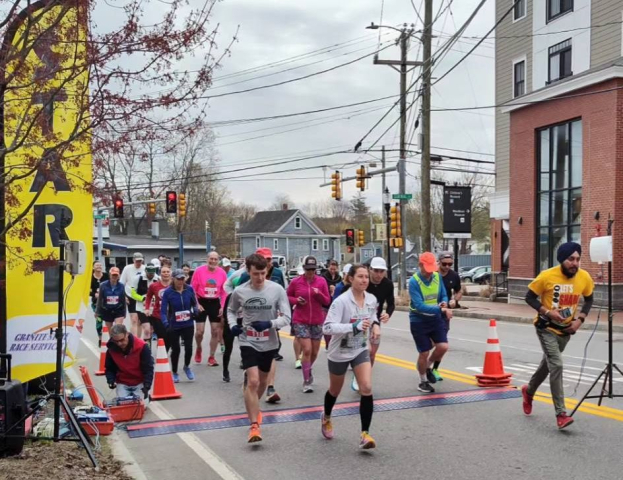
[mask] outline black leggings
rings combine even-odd
[[[223,336],[223,340],[225,348],[222,359],[223,371],[224,373],[228,371],[231,355],[233,351],[234,337],[226,320],[224,323]]]
[[[151,316],[149,320],[152,326],[153,330],[156,335],[158,339],[163,339],[165,344],[166,351],[168,352],[171,346],[170,343],[170,339],[163,324],[161,320]]]
[[[181,350],[180,343],[180,339],[182,339],[184,346],[184,366],[186,367],[190,366],[193,351],[194,329],[194,325],[180,329],[169,331],[169,337],[171,349],[171,366],[173,374],[178,372],[178,363]]]

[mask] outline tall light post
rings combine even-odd
[[[407,229],[406,206],[407,202],[406,189],[406,147],[407,125],[407,75],[409,71],[408,67],[415,68],[424,64],[418,61],[409,61],[408,56],[409,38],[416,38],[413,33],[419,33],[414,30],[414,24],[409,25],[405,23],[401,29],[392,26],[384,25],[377,25],[372,22],[366,29],[376,30],[380,28],[388,28],[396,31],[400,33],[398,41],[401,52],[401,56],[400,60],[380,60],[376,54],[374,60],[374,65],[388,65],[395,69],[399,66],[400,80],[400,155],[398,164],[399,182],[400,222],[402,226],[402,246],[399,258],[400,273],[399,290],[401,292],[406,278],[406,266],[407,248],[406,233]]]
[[[387,255],[388,269],[388,279],[392,281],[391,247],[389,239],[390,227],[390,210],[391,196],[388,188],[386,187],[383,193],[383,201],[385,210],[386,228]]]

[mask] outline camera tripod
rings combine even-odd
[[[57,326],[55,331],[56,347],[56,374],[53,392],[39,400],[34,408],[4,432],[3,437],[9,437],[9,433],[44,407],[50,400],[54,400],[54,429],[52,437],[34,437],[37,439],[59,441],[72,441],[79,442],[85,449],[93,466],[98,469],[98,464],[92,449],[90,439],[78,421],[73,411],[61,391],[61,379],[63,367],[63,325],[64,303],[64,290],[65,243],[67,238],[62,227],[59,233],[61,238],[59,260],[58,311]],[[60,438],[60,414],[61,406],[71,427],[77,438]]]
[[[623,395],[614,394],[613,377],[614,370],[618,371],[623,377],[623,372],[613,361],[613,317],[612,294],[612,262],[608,261],[608,285],[607,289],[608,295],[608,363],[591,386],[586,393],[580,400],[574,408],[570,415],[572,417],[585,400],[599,398],[598,407],[602,404],[604,397],[611,398],[623,398]],[[590,394],[600,381],[604,376],[601,392],[597,395]],[[611,235],[611,232],[613,220],[608,220],[608,235]]]

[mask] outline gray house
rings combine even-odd
[[[280,255],[285,256],[289,268],[296,266],[302,258],[308,255],[313,255],[321,262],[340,257],[340,235],[327,235],[306,215],[301,210],[295,209],[288,210],[268,211],[259,212],[246,224],[238,232],[241,254],[245,257],[255,252],[258,248],[265,247],[270,248],[275,256]]]

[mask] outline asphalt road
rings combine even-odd
[[[575,424],[564,431],[557,431],[553,406],[548,401],[549,388],[545,383],[531,417],[523,416],[520,398],[374,413],[371,431],[378,444],[377,449],[365,452],[358,450],[359,416],[334,417],[335,439],[328,442],[321,436],[319,421],[283,423],[263,426],[264,442],[250,446],[246,441],[247,428],[235,428],[132,439],[122,430],[119,435],[129,455],[138,465],[146,478],[157,480],[232,479],[298,479],[389,478],[393,479],[436,478],[479,479],[483,478],[620,479],[620,444],[622,436],[623,399],[606,399],[602,408],[593,399],[577,413]],[[151,403],[144,421],[172,418],[183,418],[245,412],[241,391],[242,371],[237,368],[239,357],[236,344],[232,361],[232,383],[224,384],[221,379],[221,368],[193,365],[197,378],[193,384],[184,380],[177,386],[185,396],[179,400]],[[374,368],[373,387],[375,399],[419,395],[414,365],[416,351],[410,335],[407,313],[397,312],[384,328],[380,355]],[[488,321],[453,319],[450,334],[450,350],[441,367],[446,379],[434,386],[442,393],[477,389],[472,378],[482,365],[488,332]],[[579,399],[603,368],[607,359],[606,333],[596,332],[587,349],[585,366],[580,379],[585,346],[591,332],[581,331],[571,340],[565,355],[565,390],[570,396],[578,384],[575,400]],[[264,404],[264,410],[321,405],[328,383],[326,357],[322,352],[314,370],[316,384],[314,393],[303,395],[301,370],[295,370],[291,342],[286,334],[282,350],[285,360],[279,363],[276,386],[283,400],[276,408]],[[532,327],[524,324],[499,323],[498,328],[506,369],[514,375],[513,385],[525,384],[542,356]],[[97,366],[95,333],[92,318],[87,321],[79,363],[88,365],[92,372]],[[622,335],[615,335],[615,360],[623,366]],[[337,402],[356,401],[359,397],[346,386]],[[114,396],[101,377],[95,377],[96,386],[110,398]],[[623,395],[623,378],[616,376],[615,392]]]

